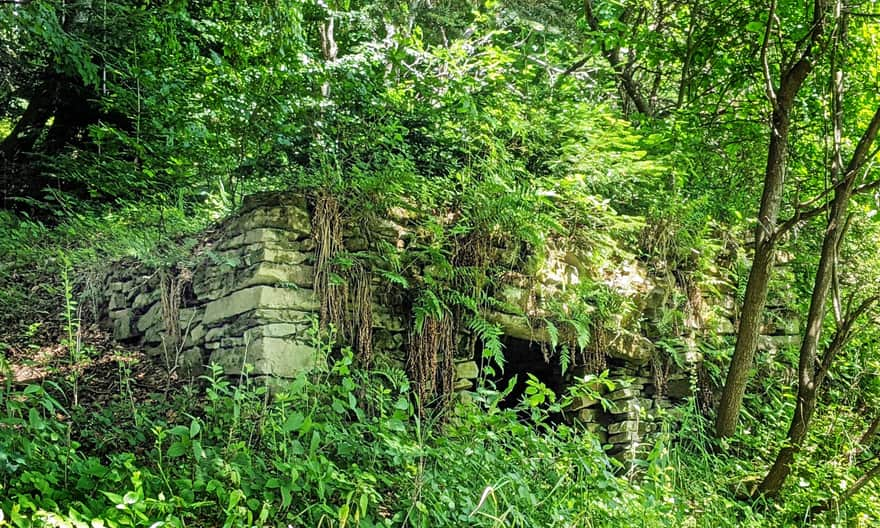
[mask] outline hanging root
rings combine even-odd
[[[314,290],[320,304],[319,313],[321,328],[325,329],[331,325],[336,328],[339,336],[353,346],[360,365],[364,369],[369,369],[373,360],[372,339],[372,275],[360,262],[349,269],[343,269],[335,260],[344,250],[342,231],[342,216],[339,203],[330,193],[322,193],[316,200],[312,224],[313,235],[316,245]]]
[[[661,359],[661,354],[656,350],[652,356],[652,369],[653,381],[655,389],[654,399],[659,400],[665,396],[667,390],[669,377],[672,365],[672,358],[666,353]]]
[[[330,325],[335,326],[343,338],[350,339],[349,325],[346,319],[347,294],[348,290],[342,282],[338,267],[334,260],[343,249],[340,207],[338,201],[328,193],[323,193],[317,197],[312,222],[313,237],[316,243],[314,289],[320,304],[319,311],[320,324],[323,331]]]
[[[454,326],[450,316],[439,319],[427,317],[420,332],[412,329],[409,340],[410,349],[407,359],[407,372],[415,387],[415,393],[418,399],[417,404],[419,414],[424,415],[425,406],[437,396],[441,397],[444,404],[452,400],[454,381]]]
[[[175,268],[168,270],[163,269],[159,271],[162,315],[165,330],[163,344],[166,366],[169,372],[173,372],[178,367],[180,353],[182,349],[182,335],[180,323],[180,309],[182,302],[182,294],[186,285],[192,280],[192,271],[187,268]]]
[[[370,368],[373,356],[372,341],[372,290],[371,286],[372,276],[361,266],[357,266],[352,272],[352,281],[353,313],[352,317],[355,330],[353,334],[353,345],[361,367],[366,371]]]
[[[582,361],[587,372],[596,375],[598,375],[607,368],[607,359],[605,353],[598,347],[594,346],[592,347],[588,346],[582,351],[581,356]]]

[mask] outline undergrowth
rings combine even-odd
[[[87,438],[102,427],[99,417],[71,411],[56,397],[63,389],[51,383],[4,391],[0,427],[0,526],[365,526],[522,526],[598,527],[641,526],[802,526],[791,510],[764,508],[737,500],[735,480],[750,473],[737,458],[713,453],[702,416],[695,410],[685,410],[664,428],[648,458],[637,467],[636,478],[630,480],[589,431],[548,421],[570,395],[555,395],[534,378],[518,408],[504,411],[497,406],[505,393],[486,386],[457,399],[447,421],[417,411],[412,388],[404,372],[388,366],[361,373],[349,349],[329,366],[304,373],[284,384],[251,378],[227,379],[216,366],[204,377],[200,396],[136,407],[121,402],[115,412],[135,415],[124,432],[117,430],[116,447],[90,445]],[[330,341],[320,342],[319,353],[329,354]],[[592,385],[574,385],[572,391],[589,391]],[[532,421],[522,421],[523,410]]]

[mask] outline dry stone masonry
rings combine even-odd
[[[180,264],[168,272],[120,261],[107,273],[103,288],[103,319],[115,339],[136,345],[164,360],[169,368],[193,375],[210,362],[220,365],[227,374],[238,375],[249,365],[251,375],[286,378],[315,365],[318,360],[312,334],[320,305],[313,289],[315,245],[309,211],[305,198],[285,192],[251,196],[236,215],[210,230],[192,255],[193,265]],[[731,344],[736,329],[735,286],[720,279],[718,291],[690,314],[680,342],[684,344],[680,355],[660,361],[656,344],[663,307],[672,292],[652,280],[642,264],[627,261],[611,269],[599,271],[598,281],[632,301],[616,315],[617,332],[603,347],[614,389],[598,398],[579,398],[566,412],[567,419],[576,420],[595,433],[620,460],[631,460],[645,454],[664,411],[677,407],[691,394],[701,356],[696,337],[710,335]],[[511,272],[509,280],[494,295],[503,301],[485,319],[499,325],[510,342],[537,343],[546,348],[552,342],[548,333],[531,322],[547,314],[539,299],[576,287],[587,273],[596,274],[575,251],[551,248],[550,255],[532,270],[532,276]],[[401,365],[405,359],[408,319],[375,281],[372,301],[373,347],[375,353]],[[770,354],[795,342],[799,327],[785,297],[768,301],[771,316],[760,346]],[[456,363],[455,390],[471,390],[480,373],[478,358],[460,357]],[[388,220],[379,228],[393,247],[406,250],[406,229]],[[351,235],[343,240],[346,247],[360,249],[364,242]],[[566,382],[589,373],[581,366],[567,373]]]

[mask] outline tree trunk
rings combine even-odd
[[[791,470],[791,464],[805,437],[815,408],[817,392],[836,350],[831,348],[829,361],[823,361],[820,368],[817,352],[826,312],[827,298],[830,290],[838,247],[845,231],[847,211],[857,177],[880,128],[880,107],[878,107],[871,122],[862,137],[843,175],[843,181],[836,181],[834,197],[824,237],[819,264],[816,273],[806,327],[799,354],[798,379],[798,392],[795,411],[788,432],[786,445],[780,451],[773,465],[757,490],[761,495],[772,496],[778,493]],[[843,340],[833,342],[838,347],[842,347],[852,321],[846,321]]]
[[[812,68],[812,48],[824,31],[826,5],[823,0],[816,0],[813,7],[811,29],[800,57],[782,75],[778,91],[774,92],[770,87],[769,68],[767,72],[768,97],[773,105],[770,140],[764,179],[764,185],[755,234],[755,253],[746,289],[737,339],[720,402],[716,422],[716,437],[730,437],[735,431],[748,379],[748,374],[752,366],[755,354],[774,261],[777,236],[777,224],[781,203],[785,176],[791,113],[796,97]],[[774,17],[775,2],[768,15],[771,22]],[[769,44],[765,39],[763,57]]]
[[[780,99],[773,113],[771,135],[765,172],[764,186],[755,233],[755,251],[746,289],[734,353],[731,361],[718,410],[716,425],[716,435],[721,438],[734,434],[746,386],[756,351],[775,255],[775,231],[781,204],[788,144],[791,106],[798,88],[788,87],[786,91],[792,94],[790,99],[784,100]]]

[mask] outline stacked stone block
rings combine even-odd
[[[197,264],[191,272],[192,277],[177,309],[181,340],[173,344],[165,327],[166,315],[161,302],[162,290],[158,272],[142,268],[118,266],[107,275],[106,320],[116,339],[138,345],[149,353],[177,362],[183,371],[195,373],[205,364],[216,363],[228,374],[238,375],[247,364],[255,376],[289,377],[314,365],[318,359],[311,330],[320,307],[312,287],[314,275],[313,256],[315,245],[311,235],[311,221],[305,201],[292,195],[280,193],[253,197],[246,202],[239,214],[215,229],[197,256]],[[403,358],[406,322],[376,296],[373,305],[374,346],[378,353]]]
[[[163,279],[158,271],[128,262],[119,262],[107,273],[104,288],[104,318],[115,339],[128,342],[163,358],[182,372],[196,374],[206,363],[219,363],[227,374],[238,375],[247,364],[255,376],[289,377],[314,365],[318,358],[311,332],[320,305],[313,290],[315,243],[311,235],[311,217],[304,198],[287,193],[257,195],[248,199],[238,214],[209,231],[193,256],[190,268],[180,266],[174,278],[181,286],[179,302],[169,314],[163,306]],[[578,398],[565,413],[596,435],[612,455],[626,462],[645,454],[665,408],[679,404],[692,393],[690,372],[679,369],[666,374],[661,387],[657,387],[650,363],[658,355],[652,339],[660,337],[656,325],[670,293],[653,282],[642,265],[631,261],[617,269],[599,270],[606,284],[633,301],[629,312],[619,314],[618,331],[603,352],[609,359],[610,377],[617,388],[596,398]],[[571,291],[590,270],[576,252],[555,248],[531,278],[518,271],[494,293],[502,302],[484,316],[501,327],[506,336],[549,345],[550,335],[533,321],[549,315],[537,300],[556,292]],[[693,365],[701,360],[695,342],[716,335],[732,343],[738,322],[733,284],[719,278],[717,292],[703,300],[704,313],[691,314],[682,341],[687,344],[678,362]],[[386,294],[387,286],[373,278],[373,350],[400,366],[404,364],[408,322]],[[759,344],[761,350],[772,351],[797,344],[800,328],[792,307],[791,273],[782,263],[779,282],[767,302],[769,317]],[[387,218],[370,230],[399,250],[405,250],[408,232]],[[458,390],[472,389],[480,371],[474,360],[457,358],[454,387]],[[344,244],[351,252],[367,249],[366,241],[351,230],[344,235]],[[514,265],[517,248],[495,248],[498,262]],[[165,322],[175,316],[181,340],[171,339]]]

